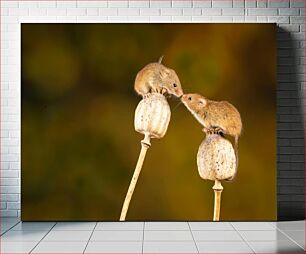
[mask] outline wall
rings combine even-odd
[[[304,115],[303,111],[305,76],[305,0],[199,0],[173,1],[169,0],[157,1],[153,0],[105,1],[14,1],[4,0],[0,2],[1,8],[1,169],[0,173],[1,185],[1,216],[20,216],[20,178],[21,174],[20,155],[20,43],[20,23],[35,22],[69,22],[73,23],[118,22],[215,22],[278,23],[278,118],[278,219],[303,219],[305,214],[304,199],[305,182],[304,165]]]

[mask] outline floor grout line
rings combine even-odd
[[[97,221],[94,227],[88,240],[84,249],[83,254],[84,254],[88,245],[93,234],[98,223]]]
[[[29,252],[29,253],[33,253],[32,252],[38,245],[50,232],[55,226],[57,223],[56,221],[55,223],[49,230],[38,242]]]
[[[283,233],[288,239],[289,237],[289,241],[290,240],[300,247],[304,250],[306,249],[303,247],[297,242],[283,231],[281,229],[277,228],[276,228],[279,232]]]
[[[192,236],[193,241],[196,247],[197,253],[200,253],[198,248],[197,243],[194,238],[193,233],[190,226],[189,222],[187,222],[188,226]]]
[[[274,242],[287,241],[287,244],[293,243],[296,247],[297,246],[305,251],[305,247],[302,246],[303,242],[299,240],[295,240],[295,234],[293,235],[294,237],[291,236],[286,233],[286,229],[281,229],[274,225],[277,224],[267,223],[276,229],[266,230],[259,230],[261,229],[253,230],[252,228],[240,230],[238,229],[239,227],[236,228],[234,222],[228,222],[232,230],[204,230],[206,229],[198,230],[192,230],[191,227],[192,224],[190,222],[186,222],[188,225],[189,231],[191,232],[192,240],[152,240],[147,242],[190,242],[194,242],[196,249],[197,253],[200,253],[199,247],[197,243],[204,242],[216,242],[216,244],[221,241],[202,240],[196,241],[194,237],[194,231],[208,231],[214,232],[219,231],[236,232],[240,236],[241,240],[233,241],[225,241],[228,242],[238,242],[245,243],[249,248],[250,253],[257,253],[251,244],[252,240],[248,241],[247,237],[243,236],[243,231],[272,231],[277,233],[284,234],[286,238],[283,240],[270,240],[264,241],[254,240],[254,242]],[[101,230],[96,230],[97,228],[98,223],[96,221],[89,238],[86,243],[85,247],[81,253],[85,253],[90,242],[114,242],[114,246],[117,240],[111,241],[91,241],[94,232],[97,231],[101,232],[114,231],[118,231],[122,232],[127,231],[142,231],[142,240],[141,253],[143,254],[144,252],[145,235],[146,231],[162,231],[187,232],[188,230],[184,230],[180,229],[178,230],[170,229],[164,229],[146,230],[146,225],[144,221],[143,224],[142,229],[136,230]],[[47,236],[51,231],[55,231],[54,228],[59,222],[54,222],[54,225],[50,229],[46,231],[45,235],[38,241],[33,241],[35,245],[28,253],[33,253],[37,247]],[[18,222],[13,222],[12,226],[1,235],[13,230],[12,229],[23,221],[16,221]],[[139,242],[137,249],[140,250],[140,238],[138,241],[134,240],[127,240],[121,242]],[[90,231],[88,230],[67,230],[70,231]],[[290,231],[298,231],[305,232],[301,229],[299,230],[287,230]],[[64,229],[59,231],[65,231]]]
[[[145,226],[145,222],[143,222],[143,233],[142,244],[142,248],[141,253],[143,253],[144,247],[144,240]]]
[[[106,229],[108,230],[94,230],[97,231],[123,231],[121,232],[128,231],[144,231],[142,230],[147,231],[190,231],[186,229],[183,230],[183,229],[176,230],[178,229],[156,229],[152,230],[146,229],[148,230],[142,229],[116,229],[110,230]],[[210,231],[221,231],[219,230],[207,230]],[[196,231],[204,231],[202,230],[193,230]],[[83,231],[81,230],[76,230],[79,231]],[[82,230],[85,231],[89,231],[87,230]],[[66,230],[62,230],[60,231],[64,231]],[[226,230],[229,231],[231,230]],[[58,229],[57,231],[59,231]],[[72,229],[71,231],[73,231]],[[231,231],[233,231],[232,229]]]
[[[117,240],[100,240],[90,241],[93,242],[141,242],[141,240],[119,240],[115,239]],[[193,242],[193,240],[147,240],[144,242]],[[218,242],[217,240],[216,242]]]
[[[256,253],[256,252],[248,242],[248,241],[244,239],[244,237],[240,234],[239,229],[238,231],[230,221],[231,226],[234,228],[234,229],[239,235],[242,239],[244,243],[245,242],[249,248],[254,252],[252,253]]]
[[[275,229],[277,229],[277,225],[275,224],[273,223],[275,222],[269,222],[270,225]]]
[[[232,224],[234,223],[229,222],[229,223],[234,231],[237,231],[234,225]]]
[[[0,237],[1,236],[8,232],[9,231],[13,228],[20,223],[22,222],[20,221],[15,224],[12,225],[14,226],[12,226],[2,233],[1,233]]]

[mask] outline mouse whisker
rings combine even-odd
[[[174,107],[172,111],[174,112],[178,107],[179,106],[181,106],[179,105],[183,103],[180,101],[174,106]]]

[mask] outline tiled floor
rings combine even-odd
[[[210,222],[99,222],[52,222],[22,223],[18,219],[8,218],[1,218],[1,253],[305,253],[305,221],[281,222],[220,222],[216,223]]]

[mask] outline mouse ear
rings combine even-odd
[[[165,68],[159,71],[159,73],[160,78],[164,79],[162,78],[166,78],[170,75],[170,71],[167,69]]]
[[[200,98],[199,100],[200,104],[203,104],[201,105],[206,106],[207,102],[208,101],[204,98]]]
[[[159,64],[161,64],[164,56],[163,55],[161,56],[160,57],[158,61]]]
[[[168,77],[171,73],[171,70],[167,68],[164,70],[164,72]]]

